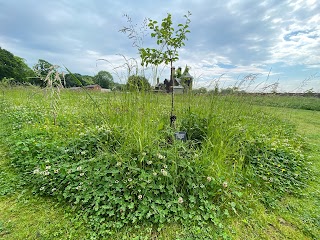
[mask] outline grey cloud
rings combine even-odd
[[[94,68],[96,58],[121,53],[130,57],[137,57],[137,49],[132,47],[132,42],[118,30],[127,24],[122,14],[126,13],[132,17],[134,23],[140,24],[144,18],[151,18],[160,21],[168,12],[172,13],[174,22],[182,22],[184,13],[192,12],[189,39],[181,53],[181,59],[183,63],[193,62],[199,71],[204,67],[206,76],[210,76],[216,70],[218,74],[227,70],[232,70],[238,73],[242,71],[255,71],[264,72],[269,70],[269,65],[279,62],[287,62],[291,65],[299,64],[300,60],[306,58],[305,64],[309,63],[317,66],[315,53],[318,46],[316,42],[320,34],[316,16],[320,13],[320,4],[309,5],[302,1],[289,0],[285,1],[271,0],[260,1],[252,0],[241,1],[183,0],[167,1],[159,0],[141,1],[123,0],[119,1],[103,0],[88,1],[84,0],[73,1],[67,0],[45,1],[27,0],[23,1],[13,0],[8,1],[0,0],[0,44],[7,46],[16,54],[26,54],[21,56],[32,62],[38,58],[49,59],[52,63],[75,64],[76,72],[91,73]],[[290,51],[298,51],[299,49],[287,46],[285,41],[297,39],[297,37],[306,38],[315,41],[303,42],[304,47],[299,53],[299,57],[290,57]],[[150,46],[149,38],[145,38],[145,46]],[[93,55],[87,54],[89,50],[97,53]],[[91,62],[91,67],[86,65]]]

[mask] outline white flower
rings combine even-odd
[[[130,178],[129,177],[128,182],[131,182],[133,180]]]
[[[42,191],[46,188],[44,187],[42,187],[41,186],[40,191]]]
[[[73,171],[70,169],[66,172],[69,174]]]
[[[226,188],[228,187],[228,184],[225,180],[222,185],[225,189]]]
[[[168,174],[166,170],[162,169],[161,168],[161,173],[162,171],[163,176],[167,176],[167,174]]]
[[[159,153],[158,152],[157,157],[160,159],[165,159],[165,156],[164,156]]]
[[[54,188],[51,190],[52,192],[56,191],[56,188]]]
[[[34,174],[39,174],[40,170],[38,168],[34,170],[33,173]]]
[[[146,156],[146,152],[142,152],[142,155],[145,156]]]
[[[114,182],[117,184],[120,182],[117,180]]]
[[[138,195],[138,199],[140,200],[144,197],[141,195],[142,194]]]
[[[167,169],[167,165],[162,166],[165,168],[163,169]]]
[[[152,164],[152,161],[147,161],[147,164],[150,165]]]
[[[121,166],[123,164],[121,162],[117,162],[116,166]]]
[[[46,169],[47,170],[51,169],[51,166],[46,166],[45,170]]]
[[[84,176],[84,175],[83,171],[81,174],[80,172],[80,176]]]
[[[208,176],[207,179],[208,182],[211,182],[212,178]]]
[[[184,201],[182,197],[179,197],[178,199],[178,203],[182,204]]]
[[[54,173],[58,174],[56,173],[59,173],[59,169],[55,169],[54,172]]]
[[[47,169],[45,172],[44,170],[44,175],[46,175],[46,176],[50,174],[50,173]]]
[[[154,174],[152,175],[157,176],[157,173],[155,172],[152,173]]]
[[[82,169],[81,165],[80,167],[79,165],[77,168],[77,171],[81,171]]]

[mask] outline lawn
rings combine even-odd
[[[270,97],[264,102],[261,96],[257,99],[247,96],[176,95],[173,112],[177,117],[174,128],[170,127],[171,102],[170,95],[147,93],[104,93],[63,91],[58,94],[36,88],[3,88],[0,101],[1,117],[0,137],[1,141],[0,239],[211,239],[318,239],[320,226],[319,174],[320,112],[304,109],[318,109],[320,102],[318,98],[304,99],[303,107],[296,107],[299,99],[286,97],[281,100],[277,99],[271,104]],[[186,142],[174,140],[175,131],[185,131],[189,135]]]

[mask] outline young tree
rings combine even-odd
[[[156,42],[160,49],[150,48],[140,48],[139,51],[143,66],[150,64],[157,66],[163,63],[167,65],[170,63],[171,72],[170,75],[170,81],[172,84],[172,99],[172,103],[170,119],[170,125],[173,126],[176,119],[176,115],[173,115],[174,107],[173,95],[174,77],[175,71],[174,73],[173,63],[179,59],[178,49],[179,49],[186,44],[184,43],[187,39],[187,33],[190,33],[189,28],[190,18],[191,14],[189,11],[188,14],[184,16],[185,20],[185,24],[178,24],[176,30],[173,26],[172,17],[168,12],[166,19],[165,17],[162,21],[160,26],[157,21],[149,19],[149,23],[148,26],[151,31],[151,37],[156,38]]]
[[[170,79],[172,80],[173,76],[172,67],[173,69],[173,63],[179,59],[178,49],[179,49],[186,44],[184,43],[187,39],[187,33],[191,32],[188,30],[189,26],[191,13],[189,11],[188,14],[184,15],[185,19],[185,24],[178,24],[176,30],[174,29],[171,14],[168,13],[166,19],[165,17],[162,21],[160,26],[157,21],[149,19],[149,23],[148,26],[151,31],[151,37],[156,38],[156,42],[159,47],[158,49],[152,48],[140,48],[139,51],[143,66],[145,65],[152,64],[157,66],[163,63],[167,65],[170,63],[171,71],[171,75]]]

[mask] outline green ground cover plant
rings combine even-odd
[[[184,95],[176,96],[175,111],[178,118],[174,129],[169,127],[170,121],[171,100],[169,95],[146,93],[91,93],[90,97],[82,92],[62,90],[58,104],[54,109],[56,113],[53,120],[51,100],[42,89],[32,88],[3,89],[0,102],[1,118],[1,141],[10,164],[23,180],[22,185],[28,185],[36,196],[49,197],[60,203],[68,204],[72,208],[78,221],[84,221],[92,230],[87,232],[92,239],[107,238],[157,238],[168,228],[174,238],[181,239],[192,239],[233,238],[226,223],[235,216],[251,214],[255,205],[258,203],[271,210],[284,196],[300,196],[307,183],[312,171],[304,154],[304,140],[296,133],[293,125],[247,103],[244,96],[226,96]],[[190,138],[185,142],[174,140],[174,131],[185,130]]]

